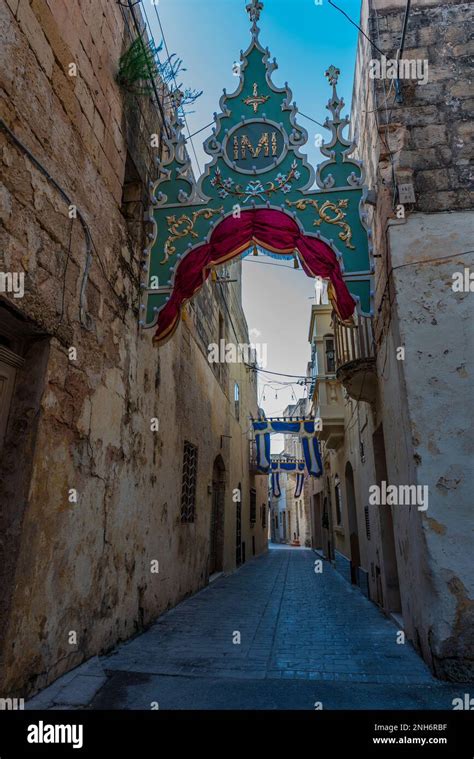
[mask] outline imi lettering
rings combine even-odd
[[[248,172],[263,171],[279,163],[286,153],[283,135],[276,125],[272,125],[267,122],[261,122],[255,121],[237,127],[228,138],[225,153],[231,165]]]

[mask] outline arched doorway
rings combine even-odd
[[[379,508],[380,531],[382,546],[382,559],[383,573],[378,587],[377,602],[388,612],[401,613],[401,602],[393,520],[391,505],[384,505]],[[383,427],[382,423],[373,434],[373,446],[377,484],[380,486],[382,481],[388,482]],[[380,562],[377,562],[377,568],[380,575]]]
[[[217,572],[222,571],[223,565],[224,525],[225,485],[225,466],[222,458],[219,454],[215,459],[213,467],[212,488],[212,498],[210,528],[209,572],[209,576]]]
[[[236,566],[239,567],[242,563],[244,559],[243,554],[242,532],[242,528],[241,524],[242,520],[242,489],[240,481],[237,488],[238,492],[238,498],[235,502],[236,512],[236,534],[235,532],[236,540]]]
[[[358,529],[357,512],[355,492],[353,470],[350,462],[347,462],[345,469],[345,479],[347,504],[349,527],[351,562],[351,579],[353,584],[359,584],[358,569],[360,565],[360,553]]]

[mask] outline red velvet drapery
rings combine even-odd
[[[303,269],[308,276],[319,276],[329,279],[332,283],[335,308],[342,319],[348,319],[354,311],[355,303],[346,286],[335,253],[322,241],[316,238],[303,235],[294,219],[283,212],[269,209],[254,209],[241,212],[240,218],[227,217],[216,226],[208,243],[203,244],[186,255],[177,265],[173,290],[170,298],[159,315],[154,341],[161,342],[172,334],[178,323],[181,306],[198,290],[208,277],[212,266],[229,260],[243,252],[253,242],[273,252],[288,253],[297,249],[300,254]]]

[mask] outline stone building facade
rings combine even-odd
[[[335,341],[332,320],[332,307],[327,303],[317,303],[312,306],[309,334],[309,341],[312,347],[310,398],[313,412],[321,419],[322,429],[319,435],[324,472],[323,477],[309,482],[307,495],[312,528],[312,545],[335,564],[336,568],[351,582],[357,583],[367,595],[369,591],[367,580],[361,573],[367,571],[366,542],[363,530],[359,531],[356,505],[351,490],[351,471],[354,449],[351,433],[358,420],[358,405],[352,403],[336,374]]]
[[[474,6],[458,1],[413,0],[408,13],[406,0],[363,0],[361,26],[374,45],[360,35],[354,85],[352,122],[359,155],[366,165],[370,207],[367,220],[372,232],[375,274],[373,321],[360,319],[356,329],[330,328],[330,318],[322,306],[313,307],[312,343],[333,331],[336,350],[335,373],[316,380],[313,398],[328,426],[323,433],[326,470],[322,491],[312,493],[313,543],[398,623],[439,678],[466,681],[473,677],[474,617],[472,558],[472,433],[470,423],[473,341],[470,316],[472,293],[468,284],[474,258],[472,248],[473,209],[472,172],[473,99],[469,31]],[[419,495],[427,489],[428,499],[420,503],[380,505],[371,502],[371,488],[384,482],[398,487],[417,486]],[[398,58],[414,63],[428,77],[391,79],[370,77],[371,61],[383,59],[375,46],[390,60]],[[373,326],[373,342],[365,338]]]
[[[140,631],[164,611],[207,584],[210,574],[229,570],[266,549],[267,480],[249,469],[250,417],[257,414],[256,371],[244,364],[211,364],[208,359],[208,345],[223,340],[250,343],[241,304],[239,264],[234,265],[222,279],[235,281],[209,282],[186,308],[176,335],[160,349],[153,348],[150,333],[139,329],[140,257],[147,229],[143,214],[171,109],[165,86],[156,80],[157,91],[145,96],[122,89],[116,79],[120,58],[144,24],[136,7],[133,14],[115,2],[66,0],[0,0],[2,93],[1,108],[2,199],[0,325],[0,694],[29,696],[81,662]],[[24,296],[12,290],[13,274],[24,275]]]
[[[297,543],[301,546],[309,547],[311,543],[310,521],[305,491],[309,486],[309,482],[312,478],[305,477],[305,482],[301,495],[295,497],[297,477],[295,473],[288,473],[286,480],[286,501],[287,523],[287,542]],[[301,437],[284,434],[284,455],[295,459],[304,460]],[[294,404],[290,404],[283,412],[283,416],[289,418],[303,418],[307,416],[308,406],[307,400],[304,396]]]
[[[280,496],[274,496],[270,487],[269,495],[270,511],[270,518],[272,530],[271,535],[272,542],[279,543],[284,543],[288,542],[287,535],[286,499],[287,493],[287,473],[280,473]]]
[[[270,517],[273,529],[272,536],[275,542],[292,544],[307,547],[311,547],[311,523],[309,509],[309,500],[306,494],[310,485],[311,478],[306,477],[302,493],[295,497],[297,480],[296,473],[288,472],[280,472],[280,497],[275,497],[270,491]],[[290,459],[304,460],[301,439],[295,435],[284,434],[284,445],[280,456]],[[295,404],[291,404],[284,410],[283,415],[286,419],[305,417],[308,409],[308,402],[306,398],[302,398]]]

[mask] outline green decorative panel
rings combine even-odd
[[[332,91],[327,107],[331,115],[325,120],[331,137],[321,148],[325,159],[315,172],[300,149],[307,141],[307,131],[296,122],[297,111],[289,87],[277,88],[270,78],[277,65],[260,43],[257,24],[262,4],[253,0],[247,7],[252,23],[250,47],[241,56],[240,82],[234,94],[223,93],[220,102],[220,114],[214,114],[215,126],[203,146],[211,159],[198,183],[193,180],[180,123],[174,123],[172,138],[166,141],[168,157],[160,167],[160,177],[153,189],[149,218],[154,230],[149,247],[144,251],[143,312],[141,323],[147,327],[154,326],[174,287],[176,269],[180,261],[207,240],[220,221],[239,210],[269,208],[278,210],[292,217],[305,235],[318,237],[333,250],[339,261],[349,291],[358,300],[360,311],[366,315],[372,312],[372,273],[370,235],[365,226],[363,208],[365,195],[363,168],[359,162],[350,157],[354,147],[342,134],[349,121],[340,115],[344,104],[336,89],[339,72],[333,65],[325,73]]]

